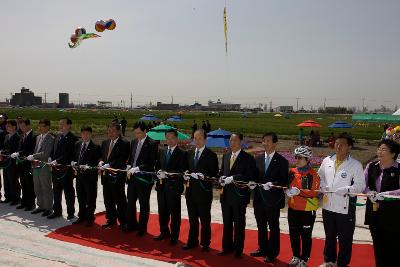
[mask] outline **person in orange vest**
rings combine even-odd
[[[308,266],[307,262],[311,254],[312,240],[312,233],[319,201],[318,196],[318,191],[320,187],[320,178],[315,170],[311,167],[310,163],[312,152],[308,146],[299,146],[293,151],[296,159],[296,166],[289,171],[289,177],[290,187],[284,191],[289,198],[288,201],[288,219],[290,240],[293,256],[288,265],[291,267],[304,267]]]

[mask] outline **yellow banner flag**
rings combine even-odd
[[[225,42],[226,54],[227,56],[227,47],[228,43],[227,30],[227,16],[226,7],[224,7],[223,17],[224,25]]]

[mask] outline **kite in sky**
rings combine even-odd
[[[225,42],[225,46],[226,54],[227,55],[228,40],[227,31],[228,30],[227,27],[227,14],[226,7],[224,7],[223,17],[224,27]]]

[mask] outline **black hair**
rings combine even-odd
[[[20,123],[22,123],[26,125],[27,126],[29,126],[31,124],[30,119],[25,118],[21,118],[19,122]]]
[[[91,126],[89,126],[85,125],[81,127],[81,132],[85,132],[84,131],[92,133],[93,131]]]
[[[339,135],[337,138],[338,139],[345,139],[348,145],[352,147],[353,147],[354,143],[354,141],[352,137],[349,133],[345,132],[344,132],[340,134]]]
[[[400,152],[400,144],[395,141],[391,139],[383,139],[378,143],[378,147],[379,147],[384,144],[385,145],[389,148],[390,152],[395,154],[393,159],[396,160]]]
[[[111,122],[108,126],[108,128],[114,128],[119,131],[121,130],[121,125],[119,123],[115,122]]]
[[[14,127],[17,127],[17,121],[12,119],[13,120],[7,120],[6,124],[8,124]]]
[[[72,120],[68,117],[63,117],[59,120],[62,121],[60,120],[65,120],[68,125],[72,125]]]
[[[165,132],[165,135],[167,135],[167,133],[173,133],[175,137],[178,137],[178,133],[176,129],[171,129],[173,128],[169,129]]]
[[[271,136],[272,138],[273,143],[277,143],[278,141],[278,137],[276,133],[274,132],[268,132],[264,134],[262,138],[263,139],[268,136]]]
[[[44,126],[49,126],[50,128],[51,123],[49,119],[45,118],[44,118],[40,120],[39,123],[40,124],[44,124]]]
[[[133,128],[134,130],[139,128],[141,131],[145,131],[147,130],[147,126],[146,125],[143,121],[140,121],[136,122],[133,126]]]
[[[238,136],[241,141],[242,141],[244,137],[242,133],[236,132],[234,132],[230,135],[234,135]]]
[[[196,133],[197,132],[201,133],[204,137],[206,139],[207,138],[207,134],[205,130],[201,128],[202,129],[198,129],[194,132]]]

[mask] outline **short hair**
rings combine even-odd
[[[21,118],[19,122],[20,123],[22,123],[26,125],[27,126],[31,124],[30,119],[25,118]]]
[[[242,141],[244,137],[242,133],[237,132],[233,132],[231,135],[231,136],[234,135],[238,136],[241,141]]]
[[[278,141],[278,137],[276,133],[274,132],[266,132],[265,134],[264,132],[262,139],[263,139],[268,136],[271,136],[272,138],[273,143],[277,143]]]
[[[7,120],[6,124],[8,124],[14,127],[17,127],[17,121],[12,119],[13,120]]]
[[[119,131],[121,130],[121,125],[119,123],[115,122],[110,122],[112,123],[108,124],[108,128],[114,128]]]
[[[63,117],[59,120],[66,120],[66,122],[68,125],[72,125],[72,120],[68,117]]]
[[[46,118],[42,118],[39,122],[39,124],[44,124],[44,126],[49,126],[49,128],[51,124],[50,120]]]
[[[166,130],[165,135],[167,135],[169,133],[173,133],[175,137],[178,137],[178,133],[176,129],[171,128],[171,129]]]
[[[344,132],[340,134],[339,135],[337,138],[338,139],[345,139],[347,143],[347,145],[351,146],[352,148],[354,144],[354,141],[352,137],[349,133],[345,132]]]
[[[198,129],[193,133],[195,134],[197,132],[201,133],[204,137],[205,140],[207,138],[207,134],[205,130],[201,128],[199,129]]]
[[[383,144],[387,146],[389,148],[390,152],[395,154],[393,159],[396,160],[400,152],[400,144],[395,141],[391,139],[383,139],[378,143],[378,147],[379,147]]]
[[[93,131],[91,126],[85,125],[81,127],[81,132],[85,132],[84,131],[92,133]]]
[[[138,122],[134,123],[133,128],[134,130],[139,128],[141,131],[145,131],[147,130],[147,126],[146,126],[145,122],[141,121],[136,121]]]

